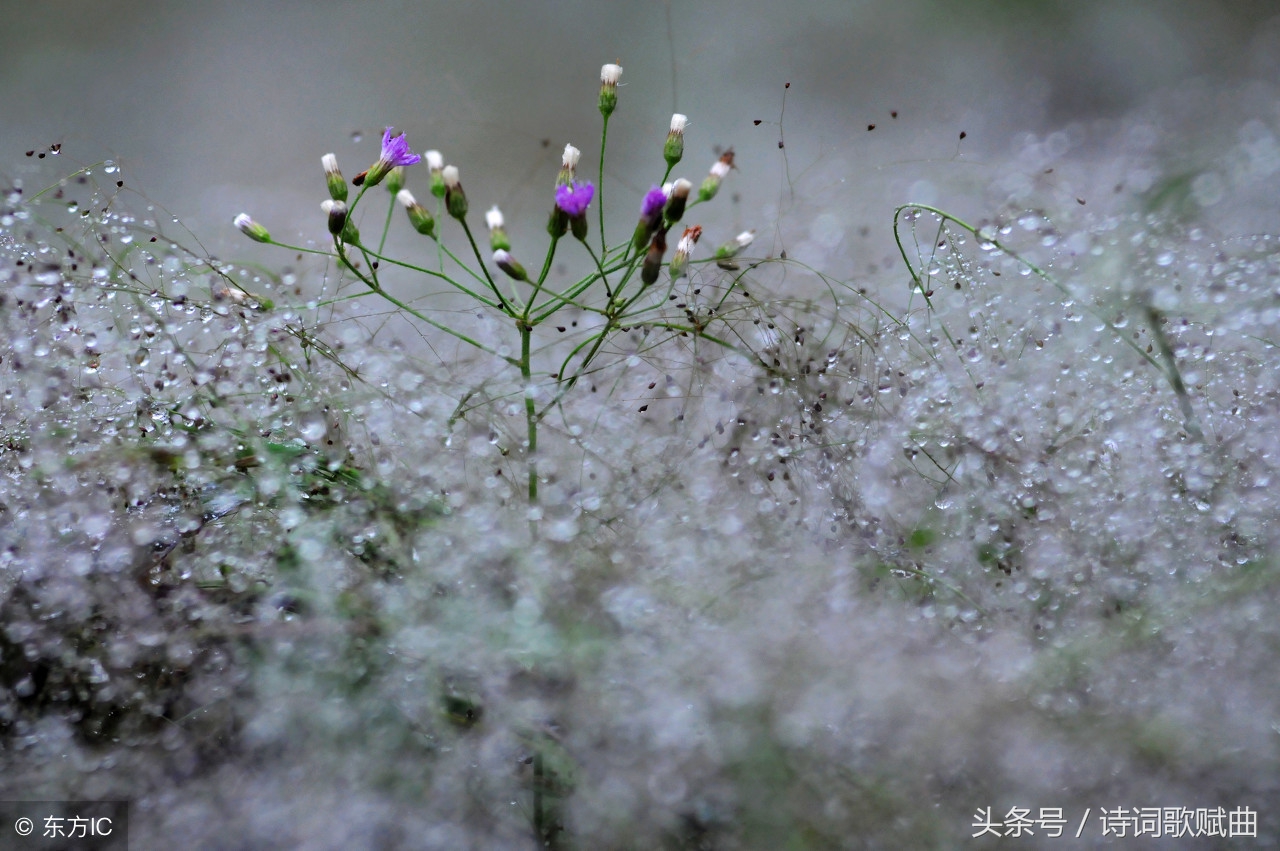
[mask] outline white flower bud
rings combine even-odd
[[[251,239],[257,242],[269,242],[271,238],[265,227],[255,221],[247,213],[241,213],[235,217],[234,224],[239,230]]]

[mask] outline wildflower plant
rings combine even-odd
[[[607,239],[601,201],[609,120],[616,108],[622,67],[609,63],[602,68],[598,106],[602,119],[599,165],[595,182],[579,176],[580,149],[566,144],[554,186],[549,188],[548,240],[539,263],[525,265],[530,249],[511,242],[502,212],[493,205],[484,216],[489,236],[489,253],[482,252],[472,228],[469,204],[457,165],[447,164],[438,150],[414,155],[405,136],[385,131],[379,158],[347,188],[333,153],[321,158],[330,197],[323,202],[333,246],[323,249],[294,246],[275,240],[264,227],[242,214],[234,223],[253,240],[331,258],[347,276],[412,320],[426,324],[519,373],[523,408],[527,498],[531,508],[538,502],[538,428],[584,377],[606,366],[601,362],[617,337],[637,331],[660,341],[692,337],[767,365],[732,328],[732,298],[739,293],[741,276],[724,276],[716,283],[714,297],[695,307],[687,299],[669,308],[676,280],[691,275],[703,264],[717,263],[725,271],[739,268],[731,260],[751,242],[750,231],[726,243],[708,258],[694,256],[702,225],[683,226],[688,211],[712,199],[733,166],[732,150],[719,157],[701,183],[695,200],[689,201],[694,182],[670,176],[683,157],[687,116],[675,114],[660,152],[665,167],[641,200],[637,226],[627,239],[612,243]],[[508,348],[496,346],[434,314],[418,309],[389,286],[382,273],[387,268],[406,270],[442,282],[506,324],[515,343]],[[392,256],[384,251],[392,218],[389,210],[377,242],[362,235],[356,224],[370,188],[385,180],[414,230],[437,243],[437,264]],[[585,275],[567,286],[552,285],[553,263],[570,235],[589,263]],[[567,313],[593,317],[585,340],[557,348],[543,329],[565,330],[565,323],[552,321]],[[440,201],[435,215],[402,183],[413,180],[412,166],[426,160],[429,192]],[[436,220],[442,213],[457,221],[464,246]],[[591,206],[596,205],[598,238],[591,235]],[[655,287],[666,265],[670,285]],[[668,241],[675,244],[675,254],[667,256]]]

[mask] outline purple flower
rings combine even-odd
[[[654,220],[666,204],[667,197],[661,187],[655,186],[645,195],[642,204],[641,217],[646,220]]]
[[[393,138],[392,133],[392,127],[386,127],[382,142],[382,152],[380,160],[389,163],[390,167],[405,166],[416,164],[420,161],[420,157],[412,152],[403,133]]]
[[[386,127],[384,133],[381,154],[378,160],[367,172],[362,182],[370,187],[382,181],[393,168],[415,164],[420,161],[420,157],[412,152],[409,147],[404,134],[392,137],[392,127]]]
[[[572,219],[583,217],[594,196],[594,186],[589,183],[579,184],[575,182],[569,185],[561,185],[556,188],[556,207]]]

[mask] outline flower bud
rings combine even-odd
[[[461,221],[466,216],[468,209],[468,202],[460,183],[458,168],[451,165],[443,168],[442,177],[446,190],[446,207],[450,215]]]
[[[346,226],[348,217],[348,208],[345,202],[332,199],[328,199],[321,203],[321,208],[328,216],[328,230],[333,235],[340,235]]]
[[[348,187],[338,167],[336,157],[332,152],[322,157],[322,166],[326,174],[326,179],[329,193],[331,198],[336,201],[346,201],[348,197]]]
[[[394,195],[404,188],[404,168],[401,166],[397,166],[388,173],[385,180],[385,184],[389,192]]]
[[[397,199],[405,208],[412,226],[420,233],[435,238],[435,221],[433,216],[424,206],[417,202],[409,190],[403,189],[397,193]]]
[[[728,176],[734,162],[734,152],[729,150],[712,166],[709,174],[704,180],[700,187],[699,194],[699,201],[709,201],[715,196],[724,178]]]
[[[653,236],[641,268],[641,280],[645,287],[653,284],[657,280],[662,264],[662,259],[666,249],[665,232],[660,231]]]
[[[567,214],[558,207],[553,207],[548,220],[547,229],[549,235],[554,239],[558,239],[564,236],[568,232],[569,222]]]
[[[437,150],[428,150],[424,156],[430,172],[430,188],[431,194],[438,198],[444,198],[447,190],[444,182],[442,173],[444,165],[442,154]]]
[[[682,158],[684,147],[684,133],[688,120],[686,115],[677,113],[672,115],[670,130],[664,148],[664,157],[669,167],[674,167]]]
[[[632,245],[636,251],[643,250],[662,222],[662,213],[668,196],[662,187],[654,186],[646,194],[642,202],[640,217],[633,236]]]
[[[734,257],[741,251],[750,245],[754,240],[754,231],[748,230],[741,233],[732,240],[721,245],[717,248],[714,254],[714,259],[721,260],[729,259]]]
[[[684,178],[679,178],[672,185],[665,208],[663,212],[663,217],[668,228],[682,218],[692,186],[691,182]]]
[[[617,87],[623,68],[616,64],[604,64],[601,70],[601,86],[599,98],[599,110],[606,119],[613,113],[617,104]]]
[[[493,260],[496,265],[509,276],[518,281],[527,281],[528,277],[526,271],[520,263],[514,259],[510,252],[504,249],[498,249],[494,251]]]
[[[251,239],[257,242],[266,243],[271,241],[270,235],[266,228],[252,219],[248,214],[240,213],[234,220],[235,226],[243,233]]]
[[[674,280],[687,274],[687,266],[690,253],[701,235],[702,228],[696,225],[686,228],[678,243],[676,251],[669,265],[669,271],[672,279]]]
[[[486,223],[490,232],[490,247],[494,250],[509,250],[511,245],[504,228],[504,218],[499,208],[495,205],[486,214]]]

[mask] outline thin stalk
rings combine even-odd
[[[394,195],[392,195],[390,201],[386,218],[384,224],[384,228],[380,240],[378,248],[378,255],[384,251],[386,242],[389,232],[393,215],[397,201]]]
[[[446,274],[405,262],[370,251],[367,251],[369,255],[381,261],[443,280],[461,292],[490,307],[499,308],[498,303],[461,284]],[[483,283],[484,279],[472,274]]]
[[[582,240],[582,244],[591,256],[596,265],[600,278],[604,285],[606,294],[608,300],[612,301],[612,295],[606,274],[600,259],[589,245],[586,240]]]
[[[532,292],[525,306],[521,319],[524,324],[530,324],[530,315],[533,309],[535,300],[542,290],[545,281],[549,273],[560,237],[552,237],[542,268],[536,281]],[[537,324],[559,308],[555,308],[536,319],[531,324]]]
[[[458,220],[462,226],[470,244],[477,262],[484,274],[486,280],[498,301],[500,309],[509,314],[514,315],[512,310],[500,293],[483,259],[465,218]]]
[[[603,119],[602,133],[597,184],[599,225],[602,255],[607,252],[607,246],[604,227],[603,174],[609,117],[606,113]]]
[[[527,322],[521,321],[519,325],[521,340],[521,353],[519,365],[523,381],[528,445],[526,457],[528,476],[528,499],[531,507],[536,505],[538,500],[538,488],[536,452],[537,448],[537,432],[538,418],[531,383],[532,377],[530,348],[532,328]],[[531,532],[536,533],[536,523],[531,519],[530,524]]]
[[[364,275],[351,262],[335,239],[338,258],[346,268],[374,292],[402,311],[486,353],[497,357],[514,366],[521,366],[516,359],[501,354],[495,350],[448,326],[433,319],[386,292],[375,280]]]

